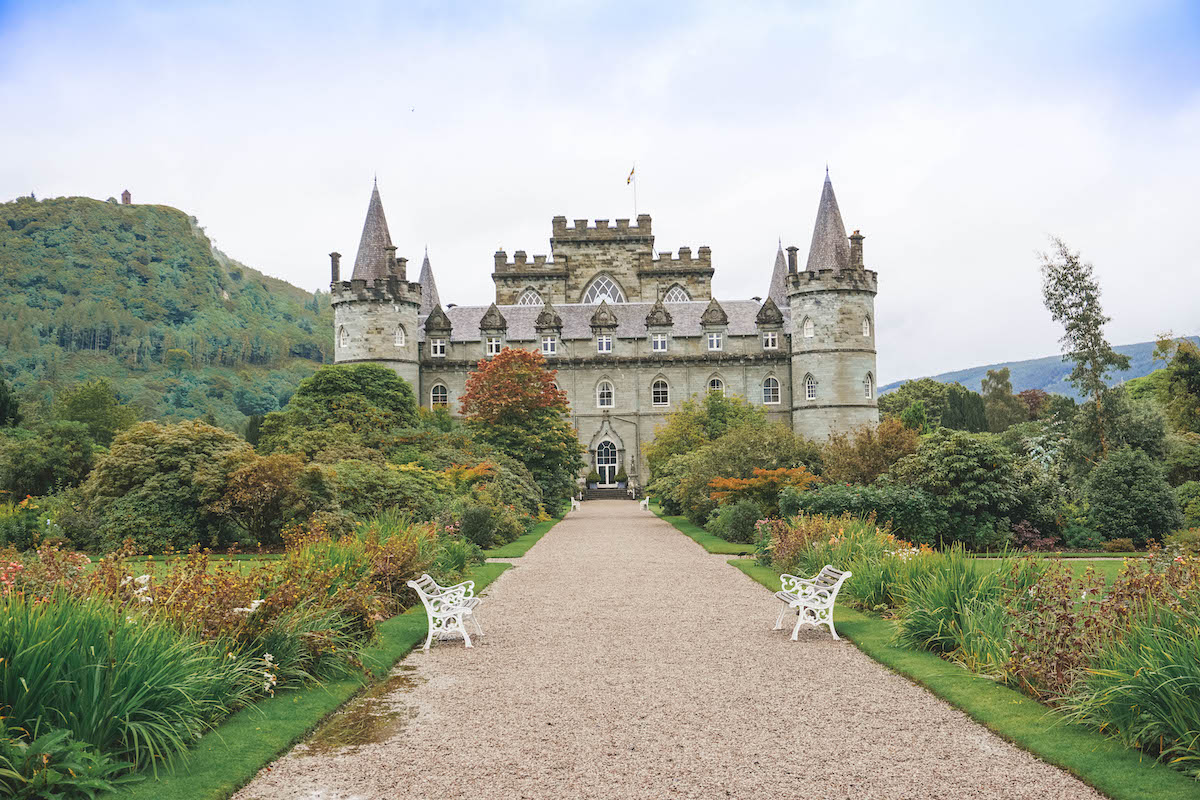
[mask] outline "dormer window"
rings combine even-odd
[[[394,343],[395,347],[404,347],[406,343],[406,333],[403,326],[397,326],[394,335]]]
[[[434,339],[430,339],[430,353],[431,357],[435,357],[444,358],[446,355],[446,339],[442,338],[436,338]]]
[[[490,336],[486,338],[486,348],[485,352],[488,357],[492,357],[499,354],[503,348],[503,342],[502,337]]]
[[[557,354],[557,336],[541,336],[541,351],[544,356],[551,356]]]
[[[723,348],[723,334],[720,332],[709,332],[707,335],[707,349],[710,351],[721,351]]]
[[[763,332],[762,339],[762,345],[764,350],[774,350],[778,349],[778,333],[774,331]]]
[[[612,336],[607,334],[602,334],[597,336],[596,340],[597,344],[597,352],[601,354],[611,354],[613,346]]]
[[[668,348],[668,334],[658,333],[651,336],[651,344],[652,352],[659,353],[667,352]]]

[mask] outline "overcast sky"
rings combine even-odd
[[[552,215],[612,219],[634,215],[626,175],[637,162],[639,211],[653,215],[658,250],[711,245],[718,298],[765,296],[778,237],[807,251],[827,162],[848,230],[862,229],[867,266],[879,272],[877,319],[880,382],[1057,352],[1059,331],[1041,306],[1037,254],[1055,233],[1096,264],[1114,344],[1148,340],[1161,331],[1200,333],[1200,2],[997,2],[993,3],[833,2],[598,3],[257,3],[0,2],[0,201],[23,194],[110,197],[129,187],[136,202],[170,204],[194,215],[229,256],[308,289],[328,288],[330,250],[353,257],[375,174],[399,255],[418,262],[427,244],[443,302],[489,303],[493,251],[546,253]]]

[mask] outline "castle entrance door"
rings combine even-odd
[[[601,442],[597,445],[595,459],[595,468],[601,479],[599,485],[603,487],[612,487],[616,485],[617,465],[617,448],[612,442],[607,440]]]

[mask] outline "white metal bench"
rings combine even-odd
[[[645,511],[649,511],[648,505],[649,505],[649,497],[644,497],[640,502],[640,508]]]
[[[775,593],[775,597],[785,604],[780,612],[774,630],[782,629],[784,617],[789,609],[795,609],[798,618],[790,639],[797,641],[800,627],[806,624],[815,626],[826,625],[835,640],[840,640],[834,627],[833,616],[834,603],[841,586],[853,573],[836,570],[830,565],[825,565],[814,578],[808,579],[786,574],[781,575],[781,591]]]
[[[573,498],[571,500],[571,511],[575,511],[580,509],[580,500]]]
[[[449,587],[442,587],[427,574],[423,574],[419,579],[407,581],[407,585],[418,594],[427,612],[428,622],[428,634],[423,649],[427,652],[434,637],[442,640],[460,633],[468,649],[473,646],[465,624],[466,618],[470,618],[479,636],[484,634],[474,611],[481,601],[474,594],[474,581],[468,581]]]

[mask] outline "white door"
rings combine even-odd
[[[617,448],[611,441],[602,441],[597,447],[595,460],[597,473],[601,476],[600,485],[610,487],[616,485],[617,465]]]

